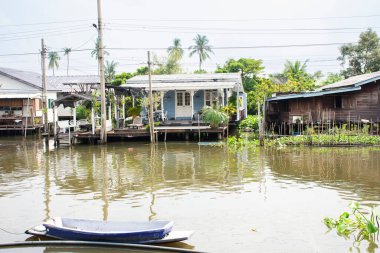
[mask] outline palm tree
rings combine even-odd
[[[49,52],[48,56],[49,60],[49,63],[48,68],[53,70],[53,76],[55,76],[55,74],[54,69],[57,68],[57,69],[59,68],[59,64],[58,62],[60,59],[60,57],[57,52]]]
[[[179,38],[175,38],[173,41],[173,46],[171,46],[167,49],[168,55],[169,53],[169,58],[174,59],[172,60],[176,62],[182,59],[184,51],[182,48],[181,42]]]
[[[295,77],[303,75],[306,71],[308,60],[306,60],[303,64],[298,60],[296,60],[293,64],[291,61],[287,60],[284,66],[284,74],[286,74],[289,76]]]
[[[210,57],[209,53],[213,53],[212,49],[212,46],[208,45],[209,41],[206,36],[203,36],[199,34],[197,34],[197,35],[193,40],[195,43],[195,45],[189,47],[189,50],[192,50],[189,55],[190,57],[196,53],[199,55],[199,71],[203,70],[202,69],[201,66],[203,61]]]
[[[69,74],[69,54],[71,53],[72,49],[70,48],[63,48],[64,54],[65,55],[67,56],[67,77]]]
[[[97,60],[98,60],[100,46],[99,45],[99,38],[97,38],[95,42],[94,41],[95,47],[91,52],[91,56],[94,57],[94,55]],[[109,52],[105,50],[106,46],[105,48],[105,44],[103,47],[103,54],[104,56],[109,55]]]
[[[116,67],[118,64],[119,63],[115,62],[112,60],[111,62],[107,61],[106,60],[105,71],[105,78],[106,82],[110,83],[115,77],[116,71]]]

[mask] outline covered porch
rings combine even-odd
[[[231,97],[235,97],[234,102],[238,112],[233,120],[239,121],[241,119],[246,117],[246,95],[243,90],[240,74],[236,73],[218,73],[214,74],[186,74],[164,75],[152,75],[152,90],[155,103],[154,110],[155,119],[164,121],[165,125],[169,124],[172,125],[176,124],[181,125],[185,122],[190,125],[198,123],[201,118],[201,112],[203,107],[208,106],[220,108],[227,105]],[[142,90],[146,97],[149,90],[149,81],[148,76],[135,76],[127,81],[122,87]],[[144,109],[142,117],[146,116],[148,110]]]

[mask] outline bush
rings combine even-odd
[[[223,112],[218,110],[211,107],[204,107],[202,110],[203,121],[207,123],[209,123],[211,128],[215,128],[219,127],[220,124],[224,124],[228,122],[228,118],[229,118],[227,114]]]
[[[258,125],[258,120],[257,116],[252,115],[248,115],[246,119],[242,120],[239,125],[239,128],[242,130],[248,129],[254,131],[258,130],[259,126]]]
[[[141,110],[141,108],[137,107],[132,107],[127,110],[127,115],[132,117],[134,118],[138,116],[140,116]]]
[[[90,118],[89,117],[90,113],[91,115],[91,110],[87,109],[84,105],[80,105],[76,106],[76,114],[77,120],[84,119]]]

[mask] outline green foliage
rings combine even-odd
[[[328,73],[327,77],[326,78],[322,83],[324,85],[335,83],[340,81],[344,79],[345,78],[341,75],[337,73]]]
[[[337,59],[341,61],[341,65],[346,68],[342,71],[342,75],[343,75],[347,78],[351,76],[359,75],[361,74],[375,72],[380,70],[380,40],[376,32],[370,29],[360,34],[359,40],[357,44],[346,44],[340,47],[341,56]]]
[[[180,61],[182,59],[184,52],[184,51],[182,48],[182,46],[179,38],[175,38],[173,41],[173,46],[171,46],[167,49],[168,55],[169,58],[176,62]]]
[[[359,243],[363,240],[366,240],[372,242],[378,241],[379,229],[379,222],[380,218],[378,213],[373,209],[368,209],[360,207],[357,202],[352,202],[350,205],[351,212],[344,212],[340,215],[338,219],[330,218],[326,217],[324,220],[325,225],[330,229],[336,229],[338,235],[347,238],[352,234],[354,234],[355,242]]]
[[[189,47],[190,52],[189,56],[191,57],[195,54],[198,54],[199,58],[199,70],[202,70],[202,64],[205,60],[210,58],[210,53],[213,53],[212,48],[212,46],[208,44],[209,42],[208,38],[199,34],[197,34],[195,38],[193,40],[195,43],[195,45]]]
[[[118,63],[113,61],[113,59],[110,63],[107,59],[105,66],[105,80],[107,83],[111,83],[115,77],[116,71],[116,67],[118,64]]]
[[[194,73],[195,74],[203,74],[207,73],[207,71],[202,69],[197,69],[199,70],[195,70]]]
[[[380,136],[371,135],[365,134],[357,134],[355,135],[343,133],[342,134],[341,130],[335,132],[338,134],[318,134],[291,136],[281,137],[273,140],[269,140],[267,144],[270,146],[282,146],[291,145],[295,146],[310,145],[320,146],[321,145],[376,145],[380,144]]]
[[[48,68],[53,70],[53,76],[55,75],[55,71],[54,70],[59,68],[59,63],[60,57],[58,53],[56,52],[49,52],[48,57],[49,61]]]
[[[79,105],[77,106],[76,107],[76,112],[77,116],[76,116],[78,120],[82,119],[86,119],[89,118],[90,114],[91,114],[91,110],[85,107],[87,106],[83,105]]]
[[[239,150],[243,148],[247,148],[258,147],[259,145],[259,141],[257,140],[250,140],[252,141],[242,138],[237,138],[236,136],[232,136],[227,139],[227,147],[232,150]]]
[[[111,83],[111,85],[118,86],[122,85],[120,84],[125,84],[127,80],[131,78],[137,74],[135,73],[122,72],[121,74],[116,74],[113,79]]]
[[[100,45],[99,36],[94,43],[94,48],[91,52],[91,57],[95,57],[96,60],[98,60],[99,56]],[[109,55],[109,52],[105,50],[106,46],[104,44],[103,46],[103,55],[105,56]]]
[[[240,58],[239,60],[231,59],[227,60],[223,67],[219,66],[217,68],[216,73],[241,73],[242,80],[245,91],[248,92],[253,90],[258,81],[258,74],[262,73],[265,68],[262,64],[262,60],[258,60],[250,58]]]
[[[152,72],[157,75],[170,74],[181,73],[182,70],[178,61],[175,57],[164,57],[158,58],[155,54],[153,57],[153,64],[158,68],[155,68]]]
[[[254,131],[258,130],[259,126],[258,125],[258,117],[255,115],[248,115],[247,118],[246,118],[240,122],[239,127],[242,130],[249,129],[253,131]]]
[[[146,66],[142,67],[140,67],[136,70],[135,75],[147,75],[149,70],[148,71],[148,67]]]
[[[127,111],[127,115],[130,116],[134,118],[140,115],[141,111],[141,108],[137,107],[130,107]]]
[[[226,113],[216,109],[207,106],[202,109],[203,122],[209,123],[211,128],[216,128],[220,126],[218,125],[225,124],[228,122],[228,116]]]
[[[310,74],[307,71],[307,64],[308,60],[307,60],[302,64],[300,61],[296,60],[293,64],[291,61],[287,60],[284,66],[284,69],[282,74],[288,79],[288,83],[290,90],[290,91],[297,92],[301,91],[312,90],[315,88],[315,84],[316,82],[315,77],[318,77],[320,73]]]

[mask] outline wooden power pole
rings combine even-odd
[[[44,39],[41,39],[41,55],[42,75],[42,86],[43,90],[42,97],[42,105],[44,117],[44,131],[45,133],[49,133],[48,124],[48,100],[47,96],[46,77],[46,68],[45,64],[46,54],[46,49],[44,43]]]
[[[153,102],[152,89],[151,70],[151,64],[150,55],[150,51],[148,51],[148,69],[149,87],[149,117],[150,133],[150,137],[151,143],[155,143],[154,128],[153,109]]]
[[[101,102],[101,121],[100,142],[103,143],[103,144],[107,142],[106,120],[107,118],[106,110],[105,91],[104,67],[104,53],[103,42],[102,23],[101,4],[101,0],[97,0],[98,20],[98,26],[97,24],[98,32],[98,38],[99,46],[98,59],[100,79]]]

